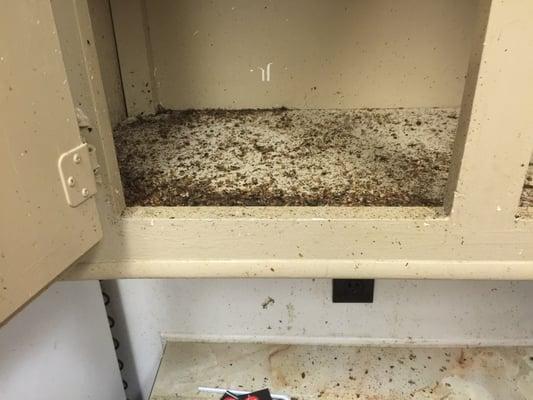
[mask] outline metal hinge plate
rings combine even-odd
[[[58,161],[59,172],[67,202],[72,207],[76,207],[95,195],[97,191],[96,183],[94,174],[94,170],[97,166],[93,167],[95,158],[94,149],[90,149],[89,144],[85,143],[61,155]]]

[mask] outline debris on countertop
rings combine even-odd
[[[272,393],[285,393],[301,400],[397,400],[402,399],[425,400],[459,399],[482,400],[494,399],[517,400],[531,400],[533,393],[533,347],[483,347],[461,348],[393,347],[330,345],[302,345],[235,343],[196,343],[168,342],[166,347],[150,400],[213,400],[211,395],[197,393],[197,386],[206,382],[225,388],[251,388],[269,387]]]
[[[446,108],[325,110],[279,109],[164,111],[154,116],[140,117],[126,121],[116,128],[114,136],[126,200],[129,206],[377,206],[442,206],[459,110]]]

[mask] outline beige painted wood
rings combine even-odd
[[[98,60],[102,74],[102,80],[110,115],[111,125],[115,126],[126,118],[126,107],[125,103],[119,64],[115,39],[115,35],[110,10],[110,0],[88,0],[88,5],[91,19],[92,31],[98,33],[93,35],[94,39],[94,45],[97,51]]]
[[[456,107],[460,106],[474,26],[477,0],[374,0],[370,1],[352,0],[234,0],[230,2],[221,0],[146,0],[154,66],[160,102],[164,107],[180,109],[197,108],[264,108],[284,106],[298,108],[432,107],[441,106]],[[262,82],[260,68],[264,69],[271,62],[271,82]],[[145,57],[140,48],[136,57]]]
[[[452,216],[454,221],[474,228],[486,225],[498,230],[513,224],[533,147],[533,27],[529,16],[533,15],[533,2],[529,0],[493,1],[483,0],[479,18],[478,35],[472,55],[464,95],[462,113],[457,134],[454,163],[450,175],[449,199],[453,197]]]
[[[456,261],[434,260],[348,260],[321,259],[303,260],[287,259],[253,260],[126,260],[84,264],[65,272],[62,276],[62,280],[124,279],[141,278],[146,279],[159,278],[163,279],[182,278],[292,278],[371,279],[411,279],[476,280],[533,280],[533,262],[507,261]]]
[[[92,26],[88,0],[51,0],[67,75],[74,103],[83,113],[87,117],[90,130],[83,130],[85,140],[95,147],[99,165],[97,180],[98,185],[97,204],[103,215],[114,214],[120,214],[125,207],[120,176],[112,134],[111,116],[109,110],[97,52],[95,45],[96,39]]]
[[[99,279],[148,277],[300,277],[484,279],[533,279],[533,220],[517,220],[508,231],[494,231],[490,229],[463,229],[452,223],[450,219],[431,209],[389,208],[204,208],[179,208],[129,208],[126,213],[107,235],[106,240],[66,274],[65,279]]]
[[[141,114],[151,114],[155,112],[158,104],[157,88],[155,84],[151,45],[147,20],[145,0],[110,0],[122,78],[122,82],[126,101],[127,112],[129,116],[135,116]]]
[[[64,275],[64,279],[99,279],[149,277],[337,277],[495,279],[533,279],[533,219],[515,217],[518,207],[519,186],[523,183],[525,168],[521,166],[524,157],[526,165],[532,148],[530,124],[532,114],[522,104],[531,104],[532,96],[522,84],[529,84],[531,77],[519,79],[517,75],[533,68],[532,53],[525,53],[529,48],[533,27],[528,21],[532,5],[526,0],[494,3],[480,13],[477,40],[465,95],[464,115],[472,120],[463,120],[456,156],[466,155],[464,162],[455,161],[456,172],[450,178],[459,182],[450,188],[453,210],[451,216],[439,209],[421,208],[334,208],[320,207],[298,208],[225,207],[130,208],[122,216],[106,214],[105,240]],[[511,99],[508,93],[514,93],[519,99]]]
[[[3,3],[0,15],[0,134],[0,180],[2,184],[0,195],[0,322],[6,319],[52,281],[60,273],[100,239],[102,234],[94,199],[90,199],[75,208],[68,206],[59,177],[58,160],[60,155],[81,143],[76,118],[63,63],[50,3],[45,1],[11,0]]]

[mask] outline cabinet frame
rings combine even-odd
[[[473,47],[467,77],[444,208],[402,207],[143,207],[125,208],[106,102],[95,49],[86,43],[94,41],[86,0],[71,0],[72,7],[64,7],[63,11],[78,26],[79,38],[70,44],[76,51],[82,67],[74,79],[73,66],[67,68],[75,102],[83,100],[83,109],[87,111],[95,134],[88,141],[96,147],[104,170],[97,200],[104,230],[104,239],[75,266],[63,274],[63,279],[166,278],[193,277],[404,278],[499,279],[533,279],[533,223],[531,210],[517,207],[533,147],[533,27],[528,16],[533,14],[533,3],[528,0],[518,0],[510,2],[481,1]],[[148,52],[138,52],[140,58]]]

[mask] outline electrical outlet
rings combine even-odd
[[[374,285],[374,279],[333,279],[333,294],[332,298],[334,303],[373,303]]]

